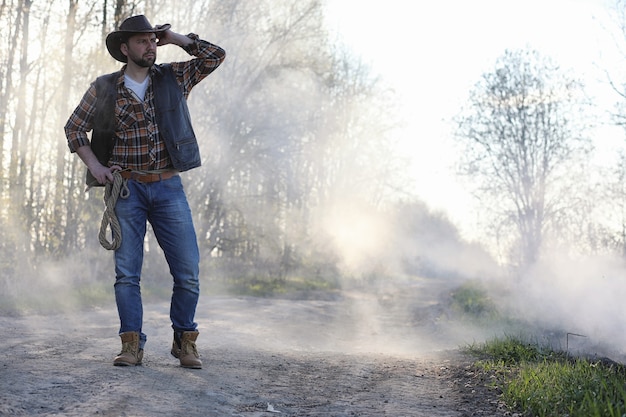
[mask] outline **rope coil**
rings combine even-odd
[[[120,172],[113,172],[113,183],[107,183],[105,187],[104,196],[105,209],[102,220],[99,235],[99,241],[102,247],[108,250],[116,250],[120,247],[122,239],[121,232],[121,228],[115,212],[115,208],[118,198],[126,199],[130,194],[127,184],[128,180],[123,179]],[[110,225],[112,239],[110,242],[107,238],[107,229]]]

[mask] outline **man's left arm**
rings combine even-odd
[[[171,64],[177,77],[182,85],[186,96],[193,86],[194,86],[211,73],[224,61],[226,55],[225,50],[218,46],[207,41],[201,39],[195,34],[184,35],[168,30],[160,34],[158,45],[174,44],[180,46],[188,53],[197,58],[184,62],[175,62]]]

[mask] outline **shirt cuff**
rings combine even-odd
[[[199,51],[199,41],[200,39],[198,35],[193,33],[188,33],[187,37],[193,40],[194,41],[190,44],[183,46],[184,50],[191,55],[197,55]]]
[[[86,135],[71,135],[68,139],[68,146],[71,152],[72,153],[76,152],[78,148],[83,146],[90,145],[90,142]]]

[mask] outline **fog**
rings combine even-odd
[[[304,2],[291,8],[285,3],[262,2],[233,9],[226,3],[201,2],[193,12],[174,9],[162,2],[138,3],[157,25],[166,20],[183,33],[194,31],[228,50],[227,62],[192,92],[189,102],[203,157],[203,167],[182,174],[192,207],[202,253],[201,278],[203,316],[215,308],[215,321],[201,324],[207,331],[218,322],[224,297],[259,307],[259,322],[241,323],[238,333],[271,323],[271,316],[287,311],[294,315],[293,326],[273,330],[273,337],[262,342],[270,346],[297,333],[313,349],[369,351],[405,354],[451,348],[516,331],[564,349],[622,358],[626,341],[622,329],[625,291],[623,258],[608,249],[573,255],[567,248],[546,250],[537,264],[520,272],[501,253],[493,239],[468,241],[444,211],[432,208],[412,191],[406,157],[398,149],[397,135],[404,121],[398,120],[393,92],[371,69],[332,38],[320,24],[323,10],[318,2]],[[66,148],[62,126],[91,81],[98,75],[118,69],[101,43],[101,10],[80,5],[69,57],[52,47],[25,51],[4,46],[2,99],[3,125],[1,173],[0,241],[0,313],[7,315],[62,314],[77,321],[65,323],[68,329],[80,323],[81,310],[114,309],[112,254],[98,246],[97,233],[103,208],[101,188],[84,193],[84,166]],[[149,230],[142,282],[145,302],[162,306],[169,302],[171,282],[162,254]],[[508,320],[494,321],[458,314],[451,297],[459,287],[471,284],[482,288]],[[16,42],[27,36],[32,44],[47,38],[46,45],[61,44],[69,28],[47,27],[47,17],[66,17],[65,7],[53,1],[50,9],[34,9],[30,32],[0,32]],[[170,48],[159,52],[159,62],[188,58],[181,51]],[[253,287],[270,288],[278,282],[280,291],[255,294]],[[0,16],[6,24],[17,12],[14,8]],[[217,17],[206,23],[205,9]],[[111,334],[116,335],[116,322],[110,322]]]
[[[626,341],[623,332],[624,305],[623,301],[626,289],[624,278],[624,260],[615,256],[571,256],[552,252],[551,256],[532,268],[524,279],[508,288],[509,294],[501,300],[514,315],[547,331],[536,335],[538,339],[565,350],[567,346],[567,333],[578,335],[569,338],[570,350],[587,354],[607,356],[624,361]]]

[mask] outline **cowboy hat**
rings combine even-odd
[[[120,51],[120,45],[126,41],[131,34],[144,33],[159,33],[167,30],[172,26],[169,24],[159,25],[154,27],[150,24],[147,18],[143,15],[137,15],[125,19],[121,24],[118,30],[107,35],[106,44],[108,50],[112,57],[121,62],[126,63],[128,58]]]

